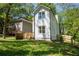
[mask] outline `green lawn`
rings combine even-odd
[[[50,55],[56,56],[69,55],[75,55],[73,56],[78,55],[79,55],[79,49],[74,47],[69,44],[65,43],[63,44],[55,42],[39,41],[38,41],[30,40],[32,41],[28,40],[21,40],[7,41],[6,39],[4,40],[0,40],[0,56],[52,56]]]

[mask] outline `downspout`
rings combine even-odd
[[[49,13],[50,17],[50,40],[52,40],[51,35],[51,12]]]
[[[34,25],[33,23],[34,27],[34,41],[35,39],[35,13],[34,16]]]

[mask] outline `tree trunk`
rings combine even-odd
[[[75,43],[75,39],[76,35],[79,30],[79,26],[76,30],[76,31],[73,36],[71,40],[71,44],[74,45]]]
[[[9,17],[10,7],[10,3],[9,6],[6,7],[6,16],[4,22],[3,33],[3,37],[5,40],[6,36],[6,31],[7,25],[7,21],[9,21]]]
[[[5,30],[5,24],[4,24],[4,27],[3,27],[3,38],[5,39],[5,31],[7,31]],[[5,23],[5,22],[4,22]]]

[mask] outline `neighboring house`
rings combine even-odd
[[[32,30],[34,34],[33,35],[36,40],[51,40],[49,39],[53,40],[58,38],[57,37],[59,34],[59,29],[57,16],[55,17],[51,11],[50,10],[50,9],[44,6],[39,6],[34,12],[34,17],[32,25],[33,26]]]
[[[19,39],[23,39],[21,38],[27,39],[25,38],[29,39],[32,38],[32,22],[27,20],[23,18],[19,18],[21,19],[18,19],[18,22],[17,20],[15,24],[16,28],[16,38]]]
[[[20,18],[15,24],[16,28],[16,32],[25,32],[23,33],[28,32],[32,32],[32,22],[27,20],[23,18]]]

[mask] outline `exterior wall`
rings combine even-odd
[[[32,32],[32,24],[27,22],[23,22],[25,21],[21,22],[18,22],[14,25],[16,25],[16,29],[17,31],[28,32]],[[19,29],[19,30],[18,31],[18,29]]]
[[[49,16],[51,16],[49,15],[49,11],[46,10],[44,9],[41,9],[39,12],[41,12],[41,11],[45,11],[45,18],[44,19],[38,19],[38,13],[35,15],[35,22],[33,21],[33,33],[35,31],[35,34],[34,35],[35,35],[35,39],[39,40],[38,39],[44,39],[45,38],[45,39],[50,39],[50,17]],[[45,26],[45,34],[39,33],[39,29],[38,28],[39,26],[43,26],[44,25]],[[34,24],[35,23],[35,25]],[[36,26],[34,27],[34,26]],[[34,29],[35,28],[35,29]]]
[[[23,22],[18,22],[14,25],[16,26],[16,30],[18,31],[22,31],[23,26]]]
[[[35,38],[35,32],[34,34],[35,30],[35,22],[34,21],[36,20],[34,19],[35,17],[31,20],[33,20],[32,23],[32,28],[33,38]]]
[[[23,26],[22,31],[25,32],[32,32],[32,24],[27,22],[23,22]]]
[[[32,34],[32,24],[27,22],[28,21],[20,21],[22,22],[18,22],[14,25],[16,25],[17,34],[16,32],[16,38],[18,38],[21,39],[19,38],[24,39],[22,38],[27,39],[31,39],[33,37]]]
[[[57,35],[59,35],[59,31],[58,20],[56,17],[51,14],[50,13],[51,17],[50,16],[51,20],[51,25],[50,23],[51,29],[50,28],[51,31],[51,35],[50,33],[51,37],[52,40],[57,39]]]

